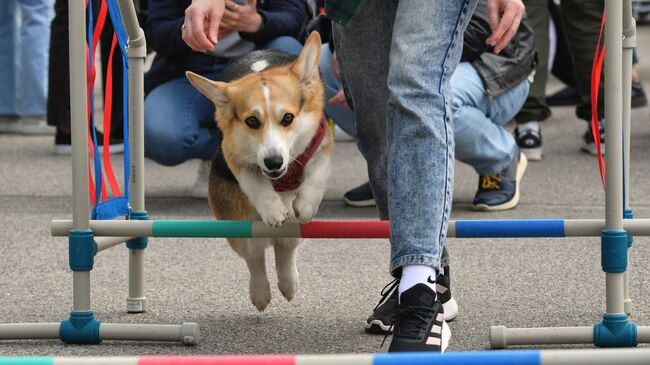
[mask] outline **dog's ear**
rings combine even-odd
[[[321,48],[321,39],[318,32],[314,31],[311,34],[305,44],[299,56],[291,66],[291,70],[299,77],[302,84],[309,84],[318,76]]]
[[[190,71],[186,71],[186,75],[190,82],[195,87],[218,106],[223,106],[229,103],[229,99],[227,93],[227,83],[223,82],[219,82],[208,79]]]

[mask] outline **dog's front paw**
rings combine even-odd
[[[272,227],[277,227],[281,226],[288,217],[289,213],[288,209],[282,202],[279,198],[270,203],[265,209],[262,209],[259,213],[263,222]]]
[[[293,206],[295,213],[296,217],[301,224],[305,224],[311,221],[316,213],[317,208],[317,204],[310,201],[299,196],[294,202]]]

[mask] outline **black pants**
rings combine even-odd
[[[581,119],[589,121],[591,117],[590,89],[591,81],[591,69],[599,32],[604,4],[604,0],[562,0],[561,5],[558,39],[558,43],[566,42],[573,65],[573,73],[576,85],[581,98],[581,102],[576,109],[576,115]],[[531,86],[531,90],[524,106],[515,119],[519,123],[544,120],[550,116],[550,111],[545,101],[545,93],[548,71],[548,23],[549,15],[548,0],[524,0],[531,25],[535,33],[535,42],[538,49],[540,62],[536,69],[535,81]],[[601,79],[598,107],[599,118],[603,116],[603,83]]]
[[[55,16],[51,24],[51,32],[49,62],[49,80],[47,114],[48,118],[48,124],[61,129],[70,129],[70,88],[68,22],[68,0],[55,0]],[[122,104],[122,61],[119,48],[116,48],[113,58],[113,92],[112,97],[113,101],[111,121],[111,136],[121,137],[123,131]],[[106,76],[108,68],[108,61],[113,34],[113,27],[108,15],[100,38],[102,69],[102,80],[106,80]],[[100,0],[93,0],[93,8],[95,23],[100,9]],[[95,120],[98,125],[103,122]]]

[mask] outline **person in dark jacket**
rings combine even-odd
[[[533,34],[525,20],[521,23],[515,37],[499,54],[492,53],[492,47],[486,44],[485,40],[491,33],[487,12],[486,2],[482,0],[478,4],[464,35],[463,51],[460,63],[450,81],[453,98],[452,105],[456,159],[471,165],[479,175],[479,186],[472,207],[477,210],[501,210],[514,208],[519,200],[519,183],[527,166],[526,157],[521,154],[513,136],[502,126],[507,122],[519,111],[527,97],[530,84],[529,79],[536,63],[536,51],[533,45]],[[348,205],[357,206],[374,205],[374,198],[369,184],[366,183],[346,193],[344,199]],[[344,130],[352,129],[345,125]]]
[[[225,10],[219,30],[219,42],[214,48],[206,52],[194,52],[182,39],[185,10],[191,4],[191,0],[150,0],[146,36],[151,48],[157,52],[151,68],[145,76],[145,156],[161,164],[171,166],[193,159],[209,160],[220,147],[221,135],[214,120],[214,105],[188,82],[185,76],[185,71],[192,71],[216,81],[228,60],[258,49],[271,49],[298,54],[302,47],[298,39],[306,21],[307,9],[304,0],[225,0]],[[203,195],[200,191],[195,195]]]

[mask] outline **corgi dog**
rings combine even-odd
[[[231,61],[220,75],[226,81],[213,81],[187,71],[187,77],[195,87],[216,105],[215,120],[223,135],[221,149],[212,160],[209,178],[209,203],[216,218],[223,220],[260,220],[272,227],[279,227],[288,219],[306,223],[315,215],[321,202],[329,175],[330,161],[333,151],[333,136],[323,117],[324,91],[319,72],[321,42],[318,33],[313,32],[298,57],[275,51],[257,51]],[[271,301],[271,292],[266,270],[265,251],[268,246],[274,247],[279,290],[288,301],[292,300],[298,288],[298,272],[296,266],[296,252],[301,238],[228,238],[229,244],[245,261],[250,273],[249,291],[251,303],[262,312]]]

